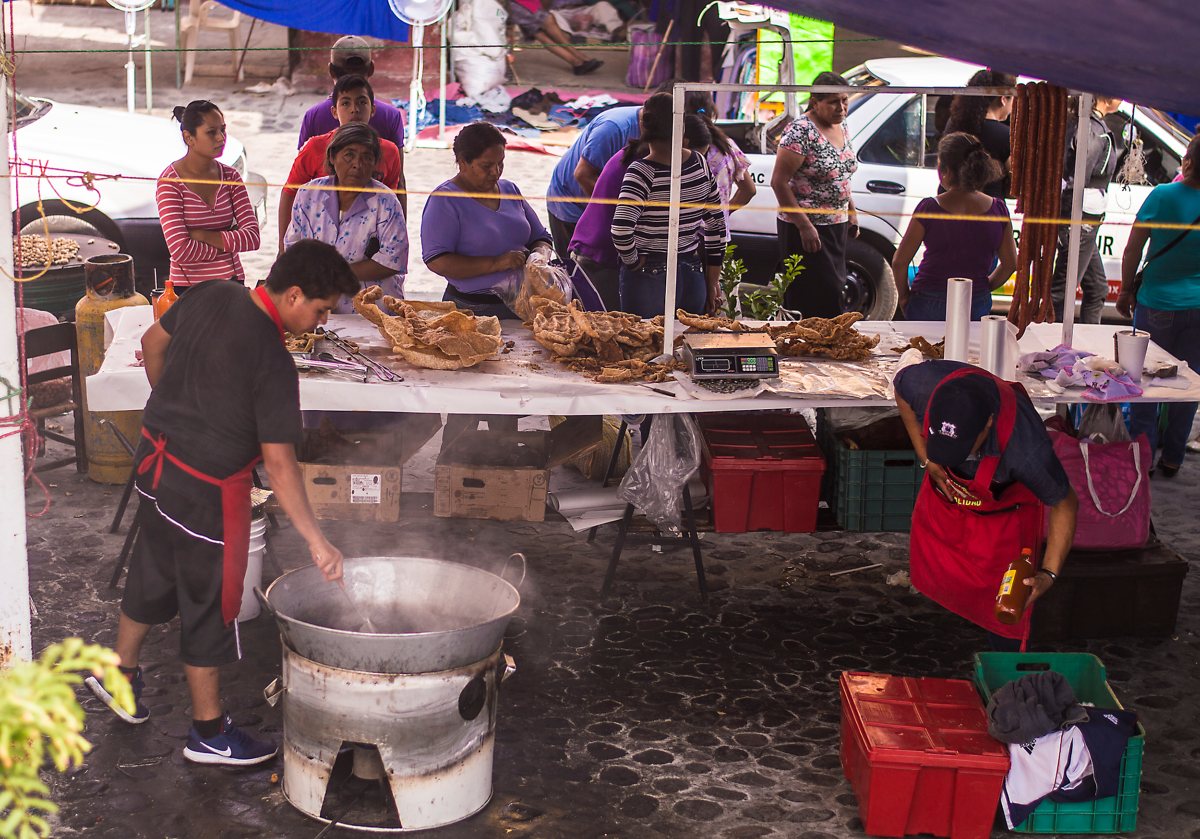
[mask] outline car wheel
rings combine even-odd
[[[883,254],[869,244],[858,239],[848,239],[846,251],[847,277],[843,289],[843,306],[845,310],[861,312],[867,320],[891,320],[895,315],[898,299],[898,295],[889,261]]]
[[[101,238],[114,242],[123,252],[125,245],[124,236],[115,222],[102,212],[93,208],[86,208],[79,212],[66,202],[57,199],[42,201],[40,213],[38,204],[30,204],[22,207],[13,217],[14,230],[20,233],[35,235],[43,231],[43,217],[51,233],[85,233],[94,232]]]

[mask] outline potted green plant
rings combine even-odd
[[[59,809],[49,798],[49,788],[38,773],[48,761],[60,773],[81,762],[92,745],[82,736],[85,715],[74,694],[85,673],[95,675],[123,707],[133,713],[134,701],[128,680],[119,671],[117,653],[102,646],[86,644],[79,638],[70,638],[46,648],[36,661],[15,663],[0,671],[0,836],[21,839],[40,839],[50,834],[49,818]]]
[[[801,256],[797,254],[789,255],[784,262],[783,271],[776,273],[767,285],[758,285],[745,282],[746,267],[742,259],[735,256],[736,245],[727,244],[721,270],[720,283],[724,298],[723,313],[728,318],[766,321],[776,319],[782,308],[786,291],[804,269]]]

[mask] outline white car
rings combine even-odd
[[[921,87],[964,87],[979,66],[939,57],[908,57],[871,60],[845,74],[851,84],[868,90],[852,93],[847,125],[860,164],[851,184],[861,227],[860,237],[847,243],[848,278],[845,290],[846,308],[864,312],[870,319],[889,319],[895,314],[897,296],[889,263],[909,218],[920,200],[937,192],[936,150],[939,135],[933,122],[939,96],[915,94],[883,94],[870,91],[884,86]],[[1152,186],[1171,181],[1177,173],[1189,138],[1173,120],[1156,110],[1126,104],[1108,119],[1128,146],[1130,118],[1145,147],[1147,185],[1124,186],[1116,183],[1110,188],[1107,216],[1097,238],[1109,280],[1109,315],[1120,281],[1120,262],[1131,222]],[[775,156],[762,153],[761,125],[720,123],[737,140],[749,158],[758,192],[750,207],[731,216],[731,236],[751,270],[748,280],[772,274],[778,254],[775,214],[766,210],[778,204],[769,185]],[[995,292],[996,301],[1002,308],[1010,300],[1010,286]],[[1019,235],[1020,222],[1015,217],[1014,226]]]
[[[177,122],[166,119],[16,95],[16,131],[10,134],[10,158],[14,172],[13,207],[19,207],[21,229],[32,234],[42,230],[39,199],[52,230],[71,231],[92,228],[134,258],[139,290],[147,294],[156,276],[160,286],[167,276],[169,259],[155,201],[155,179],[170,162],[183,156],[186,150]],[[240,142],[229,136],[221,161],[237,169],[251,190],[251,201],[259,207],[265,194],[265,179],[247,171],[245,150]],[[80,172],[95,173],[94,190],[88,189]],[[112,173],[124,176],[119,179],[103,179]]]

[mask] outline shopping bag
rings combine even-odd
[[[640,89],[655,87],[672,77],[675,65],[673,47],[668,45],[662,48],[662,56],[654,68],[654,63],[663,40],[656,32],[654,24],[633,24],[628,27],[628,36],[630,43],[630,53],[626,81],[628,86]],[[650,78],[652,67],[655,75]]]
[[[1077,495],[1079,503],[1073,548],[1087,550],[1118,550],[1144,547],[1149,538],[1151,503],[1149,472],[1152,457],[1144,434],[1133,441],[1102,442],[1094,438],[1080,438],[1055,430],[1049,430],[1054,449]]]

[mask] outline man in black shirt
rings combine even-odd
[[[122,602],[116,649],[134,691],[135,712],[120,707],[96,678],[86,682],[101,700],[128,723],[143,723],[150,714],[139,700],[143,684],[137,660],[150,627],[180,616],[181,654],[191,694],[193,721],[183,757],[198,764],[251,765],[271,759],[278,748],[235,727],[220,707],[218,667],[241,658],[237,621],[248,548],[252,467],[263,461],[275,495],[309,548],[314,562],[331,582],[341,579],[342,554],[324,538],[308,503],[294,449],[302,430],[296,367],[283,342],[284,332],[307,333],[323,322],[342,295],[355,293],[360,287],[346,261],[329,245],[307,239],[280,255],[263,286],[250,293],[238,282],[211,281],[194,288],[145,332],[142,343],[146,372],[153,389],[145,410],[142,444],[135,459],[139,527]]]

